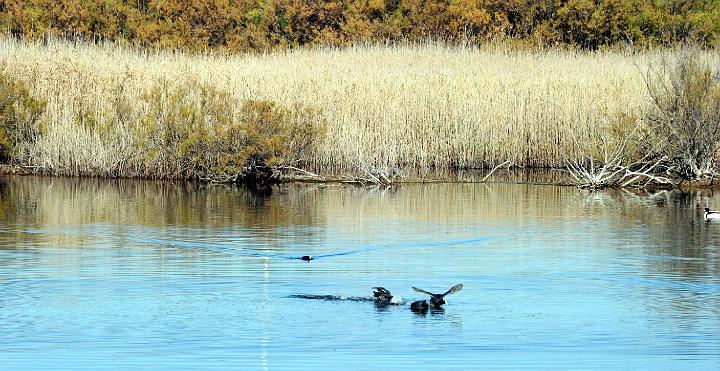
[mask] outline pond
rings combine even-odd
[[[237,187],[149,181],[27,177],[1,177],[0,188],[0,368],[193,369],[506,369],[719,369],[720,358],[720,223],[704,222],[701,210],[706,204],[720,206],[720,198],[711,192],[590,192],[567,187],[514,184],[410,184],[386,189],[335,184],[286,184],[264,193]],[[412,286],[439,293],[460,282],[465,288],[447,297],[443,309],[421,314],[410,311],[408,303],[428,297],[412,290]],[[375,285],[389,289],[404,304],[383,306],[355,298],[371,297]],[[297,258],[312,254],[310,263]]]

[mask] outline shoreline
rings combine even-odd
[[[528,168],[524,169],[516,169],[495,174],[492,178],[486,179],[487,169],[474,169],[450,171],[444,171],[442,176],[429,177],[411,176],[406,179],[388,184],[376,184],[354,180],[341,176],[329,176],[322,179],[317,179],[301,176],[284,178],[275,184],[303,183],[332,184],[343,184],[363,186],[391,186],[395,185],[451,183],[460,184],[492,184],[496,183],[547,186],[578,187],[569,181],[558,180],[554,181],[546,179],[550,176],[556,177],[564,171],[560,169],[544,168]],[[144,177],[112,177],[79,175],[73,176],[58,174],[39,174],[21,166],[9,164],[0,164],[0,176],[38,176],[47,177],[101,179],[111,180],[115,179],[134,180],[142,181],[146,180],[208,184],[241,184],[239,183],[216,183],[195,179],[172,179]],[[659,187],[652,187],[638,188],[634,187],[620,188],[610,187],[605,189],[644,190],[648,191],[661,190],[679,190],[683,191],[720,189],[720,178],[692,181],[681,181],[674,187],[663,188]],[[248,184],[252,186],[262,184]]]
[[[32,175],[32,174],[21,167],[16,165],[2,164],[0,164],[0,176],[3,175]]]

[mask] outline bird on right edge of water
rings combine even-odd
[[[720,211],[712,211],[707,207],[705,207],[705,211],[703,215],[705,220],[707,220],[720,219]]]

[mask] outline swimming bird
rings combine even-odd
[[[392,295],[391,292],[383,287],[373,287],[373,294],[375,303],[380,306],[385,306],[390,304],[397,305],[401,305],[404,303],[402,298]]]
[[[383,287],[373,287],[373,295],[375,300],[378,301],[386,302],[390,302],[393,297],[389,290],[388,290]]]
[[[313,260],[313,257],[309,255],[304,255],[306,256],[302,256],[300,259],[304,261],[311,262],[309,261]]]
[[[704,219],[707,220],[716,219],[720,219],[720,211],[712,211],[707,207],[703,210],[705,210],[704,215]]]
[[[430,304],[435,308],[440,308],[441,305],[445,304],[444,297],[459,291],[463,288],[463,284],[457,284],[449,289],[448,291],[442,294],[434,294],[424,290],[414,287],[412,287],[415,291],[427,294],[431,296],[430,300]]]
[[[410,307],[411,311],[416,312],[414,313],[424,314],[428,311],[429,307],[427,300],[419,300],[419,301],[412,302]]]

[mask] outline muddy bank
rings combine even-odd
[[[30,173],[26,171],[24,171],[26,170],[19,166],[4,164],[0,164],[0,175],[26,175]]]

